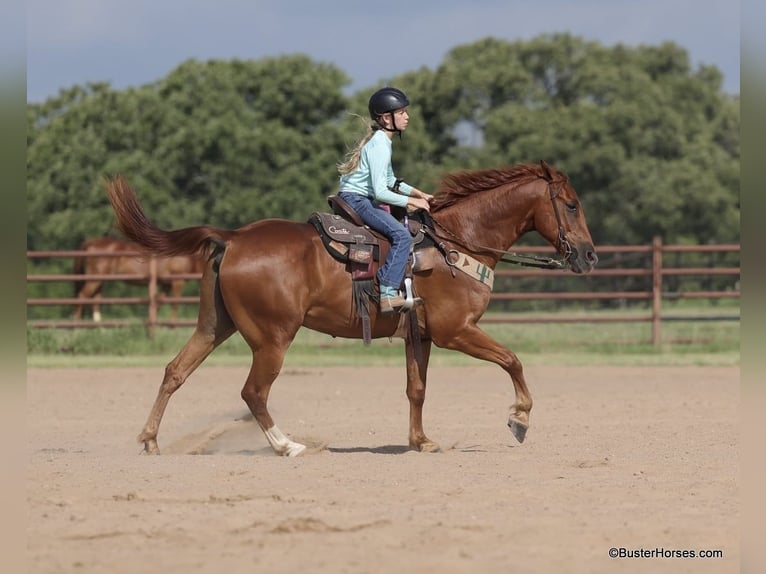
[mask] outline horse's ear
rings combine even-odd
[[[543,177],[548,181],[552,181],[554,177],[553,174],[552,168],[544,161],[546,160],[540,160],[540,164],[543,171]]]

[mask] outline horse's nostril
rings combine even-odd
[[[587,251],[586,252],[586,259],[591,265],[595,266],[598,262],[598,257],[595,251],[589,250]]]

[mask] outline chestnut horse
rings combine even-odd
[[[79,250],[94,253],[75,257],[73,267],[74,275],[145,275],[145,279],[125,280],[128,284],[149,284],[149,258],[142,254],[142,249],[139,245],[115,238],[107,237],[100,237],[84,240]],[[161,257],[157,259],[158,286],[167,295],[178,297],[182,296],[183,286],[188,279],[180,278],[171,278],[172,275],[202,273],[204,264],[204,258],[191,255],[182,255],[171,257]],[[85,299],[93,299],[93,321],[101,322],[101,315],[99,301],[105,280],[99,279],[75,280],[75,297],[84,300],[75,307],[73,319],[78,320],[82,318]],[[178,303],[171,303],[171,316],[174,321],[178,317]],[[124,255],[105,255],[105,253],[126,254]]]
[[[275,453],[295,457],[307,448],[282,433],[266,408],[271,387],[281,369],[286,351],[301,327],[344,338],[362,338],[362,330],[352,302],[352,280],[344,265],[329,255],[311,224],[268,218],[231,231],[203,225],[170,231],[161,230],[147,218],[135,194],[123,177],[119,176],[105,183],[121,232],[150,252],[164,256],[210,254],[201,282],[198,325],[186,344],[167,366],[157,396],[139,439],[146,453],[159,454],[157,439],[160,423],[170,397],[215,348],[238,330],[252,350],[252,364],[241,394]],[[424,302],[407,314],[379,315],[375,305],[369,306],[372,338],[399,336],[405,337],[407,394],[410,405],[409,447],[418,451],[439,451],[439,445],[428,438],[423,430],[422,415],[431,345],[462,352],[476,358],[496,363],[509,374],[516,394],[507,423],[516,439],[522,443],[528,428],[532,401],[518,356],[491,338],[477,324],[489,304],[491,287],[484,279],[520,235],[536,230],[563,256],[565,264],[575,273],[588,273],[598,261],[580,201],[567,177],[542,161],[535,165],[456,173],[445,178],[431,205],[435,232],[442,244],[444,254],[428,272],[414,276],[414,289]],[[465,262],[482,272],[473,276],[463,271]],[[404,329],[404,317],[416,314],[417,318]]]

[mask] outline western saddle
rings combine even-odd
[[[346,263],[354,281],[374,279],[378,266],[385,260],[390,244],[386,237],[365,225],[354,209],[337,195],[328,196],[328,203],[333,213],[313,212],[308,220],[316,229],[329,253],[339,262]],[[436,252],[435,244],[430,233],[428,213],[423,211],[417,211],[407,218],[408,228],[413,239],[413,259],[408,266],[409,271],[417,273],[433,268],[433,257],[430,252]],[[406,213],[403,208],[392,208],[392,214],[402,222]],[[429,247],[428,257],[424,255]]]
[[[341,198],[336,195],[328,196],[328,203],[333,213],[313,212],[308,220],[316,229],[328,253],[339,262],[346,264],[347,271],[351,274],[353,305],[355,313],[362,323],[362,332],[365,345],[369,345],[371,341],[371,331],[369,311],[369,299],[378,297],[374,288],[376,272],[380,265],[385,259],[391,244],[387,238],[364,224],[356,211]],[[408,266],[405,282],[409,304],[401,310],[408,311],[413,309],[413,296],[411,274],[424,272],[433,268],[438,257],[435,239],[431,231],[432,227],[429,214],[420,209],[406,218],[409,231],[413,239],[413,250]],[[406,213],[403,208],[392,208],[392,214],[400,220],[404,222]]]

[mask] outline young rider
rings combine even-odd
[[[364,223],[387,237],[391,244],[386,260],[377,273],[380,287],[380,309],[382,313],[392,313],[406,302],[399,292],[403,280],[411,246],[411,238],[408,230],[380,204],[430,210],[429,201],[434,197],[394,177],[391,160],[393,136],[407,129],[409,118],[407,107],[410,103],[404,92],[392,87],[385,87],[375,92],[370,98],[368,108],[373,121],[366,134],[338,167],[341,176],[338,195],[356,211]]]

